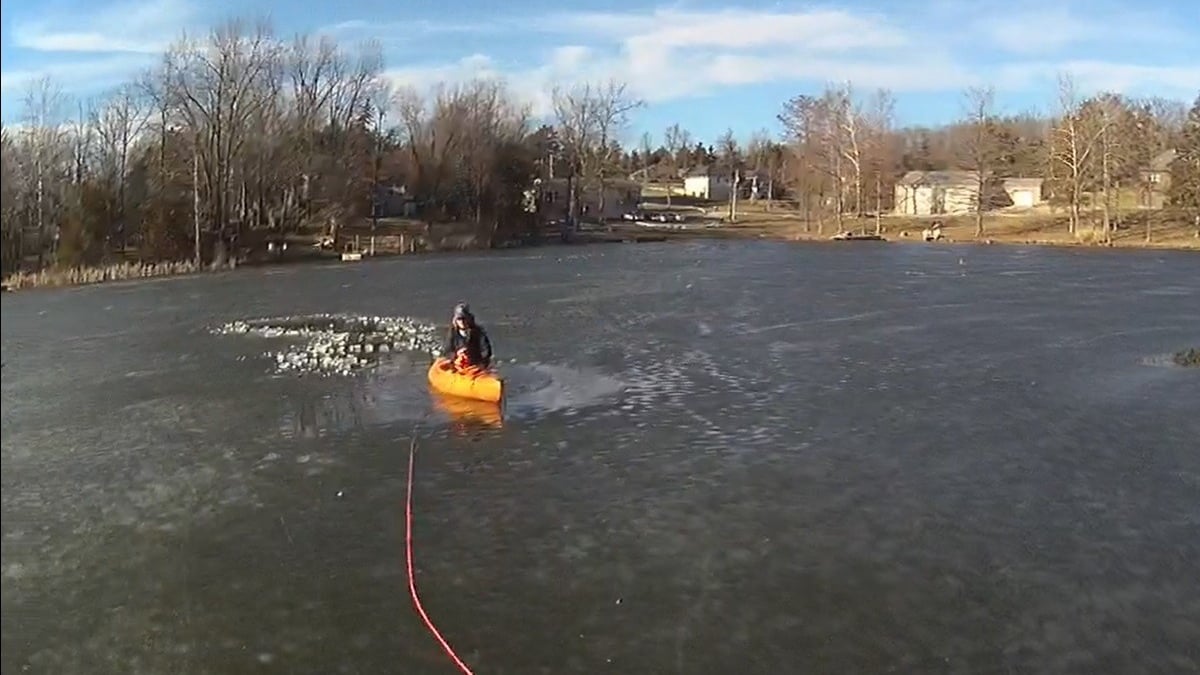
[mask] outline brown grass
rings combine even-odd
[[[1074,236],[1069,232],[1068,217],[1063,213],[1052,213],[1045,209],[1022,212],[1005,212],[985,215],[984,236],[976,238],[975,216],[914,217],[886,215],[881,218],[882,235],[889,240],[923,242],[922,232],[935,221],[941,221],[944,242],[1064,245],[1082,245],[1145,248],[1200,249],[1200,238],[1194,225],[1181,215],[1165,211],[1140,211],[1124,213],[1120,228],[1111,233],[1111,242],[1106,240],[1098,226],[1093,226],[1089,214],[1085,215],[1079,231]],[[747,204],[739,208],[738,221],[721,227],[725,234],[757,238],[777,238],[795,240],[828,239],[837,232],[833,219],[826,219],[823,234],[817,234],[817,222],[805,223],[803,214],[777,206],[766,212],[763,204]],[[843,228],[855,232],[874,233],[875,217],[843,218]],[[1150,242],[1146,240],[1147,222],[1151,232]]]
[[[198,271],[197,265],[190,261],[147,263],[123,263],[98,267],[51,268],[35,272],[17,272],[4,279],[2,284],[6,290],[72,286],[119,281],[191,274]]]

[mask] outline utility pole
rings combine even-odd
[[[373,166],[372,223],[369,250],[369,256],[375,256],[375,243],[379,217],[379,213],[382,208],[381,192],[379,182],[379,175],[381,166],[383,147],[383,138],[382,125],[384,118],[385,112],[381,106],[376,112],[375,136],[376,134],[375,154]]]

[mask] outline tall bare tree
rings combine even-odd
[[[995,102],[994,90],[990,87],[974,87],[966,90],[963,97],[965,110],[963,147],[963,161],[973,177],[975,196],[974,208],[976,225],[975,237],[984,237],[984,215],[990,204],[989,187],[998,157]]]
[[[37,235],[37,263],[39,268],[45,266],[48,222],[57,222],[60,211],[59,205],[47,198],[57,192],[56,188],[61,179],[60,168],[67,152],[66,137],[63,127],[66,99],[60,87],[48,77],[43,77],[31,83],[23,96],[25,130],[30,146],[29,165],[24,169],[32,185],[34,222]]]
[[[718,140],[716,151],[721,170],[727,174],[730,188],[728,199],[728,217],[730,222],[736,222],[737,216],[737,204],[740,190],[743,164],[743,156],[739,145],[731,129],[727,129]]]
[[[861,105],[856,99],[852,85],[848,82],[836,87],[828,88],[826,94],[833,115],[831,119],[833,126],[829,134],[836,138],[836,142],[831,142],[831,147],[836,147],[841,156],[837,164],[844,162],[848,165],[854,197],[855,216],[861,216],[863,212],[864,138],[863,111]],[[844,208],[839,207],[839,228],[841,220],[841,212]]]
[[[760,188],[768,186],[760,186],[760,176],[768,171],[774,144],[769,133],[765,130],[760,129],[752,134],[747,144],[746,153],[746,160],[750,171],[751,191],[751,201],[757,200],[760,192]],[[768,209],[770,198],[768,195]]]
[[[579,215],[579,183],[582,177],[585,181],[592,149],[598,141],[598,132],[595,126],[596,112],[594,108],[596,103],[590,85],[568,89],[555,88],[552,97],[558,135],[563,147],[567,166],[567,179],[568,219],[572,226],[576,225]]]
[[[824,212],[829,185],[832,181],[836,190],[841,188],[838,158],[840,154],[840,148],[830,149],[830,142],[837,140],[838,134],[831,134],[830,112],[826,98],[802,95],[789,99],[779,117],[789,141],[789,153],[792,159],[790,166],[790,183],[799,196],[804,214],[805,228],[807,232],[815,214],[818,234],[823,234]]]
[[[116,221],[118,245],[122,251],[127,247],[128,223],[127,192],[131,153],[135,143],[146,128],[150,117],[138,90],[133,85],[125,84],[110,94],[94,112],[92,123],[97,133],[100,150],[102,171],[106,180],[115,185],[116,199]]]
[[[639,141],[638,151],[640,163],[642,194],[646,194],[650,179],[650,169],[653,164],[653,158],[655,150],[653,143],[653,136],[648,132],[644,132]]]
[[[1132,163],[1126,139],[1137,134],[1137,129],[1131,124],[1132,120],[1125,102],[1121,96],[1110,93],[1102,93],[1084,103],[1081,109],[1081,116],[1092,121],[1097,128],[1097,157],[1100,169],[1091,184],[1101,192],[1102,234],[1105,241],[1110,241],[1115,224],[1115,218],[1119,215],[1121,176]]]
[[[603,221],[605,209],[607,170],[613,160],[613,143],[618,140],[628,126],[630,113],[643,105],[641,100],[630,95],[626,84],[614,80],[598,85],[588,83],[567,89],[556,88],[552,96],[560,137],[567,151],[575,180],[571,181],[569,210],[573,219],[577,218],[579,177],[598,191],[597,205]]]
[[[278,48],[268,26],[262,23],[251,28],[240,21],[231,21],[214,29],[204,44],[184,39],[175,49],[169,95],[181,120],[192,133],[207,201],[205,213],[209,220],[209,229],[217,234],[217,261],[224,259],[224,243],[233,224],[237,161],[250,138],[254,120],[267,103],[261,92],[270,88],[268,79],[274,75]]]
[[[1079,99],[1073,77],[1062,73],[1058,80],[1059,117],[1054,127],[1051,156],[1053,166],[1060,179],[1055,182],[1065,187],[1068,194],[1069,216],[1069,233],[1078,234],[1084,191],[1094,166],[1095,155],[1104,126],[1102,122],[1087,114]]]
[[[871,98],[865,117],[869,131],[869,163],[874,183],[875,234],[882,234],[882,217],[885,188],[889,183],[888,179],[895,161],[895,152],[892,126],[895,113],[895,101],[890,91],[880,88]]]
[[[664,134],[664,147],[667,153],[666,161],[669,174],[667,184],[667,206],[671,205],[672,192],[682,170],[687,168],[680,165],[680,155],[691,148],[693,143],[690,133],[685,129],[681,128],[679,124],[675,123],[668,127]]]

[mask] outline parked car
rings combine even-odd
[[[683,222],[684,218],[681,214],[674,212],[661,211],[653,214],[648,219],[661,223],[676,222]]]

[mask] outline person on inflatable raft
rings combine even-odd
[[[461,303],[455,306],[451,324],[443,345],[442,356],[452,362],[454,369],[460,371],[472,368],[487,369],[490,365],[492,358],[492,348],[489,337],[483,327],[477,323],[467,304]]]

